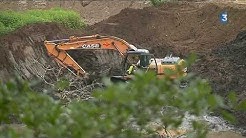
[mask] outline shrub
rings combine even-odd
[[[167,2],[178,2],[180,0],[150,0],[153,6],[159,6],[164,3]]]
[[[158,6],[165,2],[170,1],[168,0],[150,0],[151,2],[154,6]]]

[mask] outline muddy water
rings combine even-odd
[[[238,128],[230,124],[222,118],[220,117],[206,114],[200,117],[196,117],[187,113],[186,112],[184,119],[184,120],[180,128],[181,129],[188,130],[192,128],[192,126],[191,122],[196,120],[197,121],[201,121],[208,125],[209,131],[208,135],[206,136],[209,138],[246,138],[241,134],[245,134],[246,130],[242,128]]]

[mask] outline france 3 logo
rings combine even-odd
[[[219,18],[221,23],[223,24],[227,24],[228,22],[228,12],[226,11],[224,11],[220,13]]]

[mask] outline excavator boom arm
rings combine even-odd
[[[70,69],[74,69],[77,73],[77,75],[82,75],[82,76],[86,73],[84,69],[67,53],[67,50],[75,50],[73,49],[80,50],[78,49],[87,50],[99,50],[97,49],[104,50],[114,50],[119,51],[120,55],[124,57],[127,51],[130,50],[136,50],[138,49],[134,46],[128,43],[124,40],[113,36],[109,36],[91,35],[93,36],[75,37],[70,37],[69,39],[65,39],[49,41],[45,41],[45,46],[47,50],[49,55],[55,58],[55,60],[63,66]]]

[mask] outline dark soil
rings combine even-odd
[[[68,52],[81,67],[83,67],[84,70],[90,74],[90,78],[93,80],[100,80],[101,77],[113,75],[120,75],[118,74],[122,72],[120,70],[122,65],[121,64],[123,60],[123,59],[119,54],[117,51],[111,50],[98,50],[94,51],[82,50],[70,50]]]
[[[222,95],[223,95],[229,91],[233,91],[237,93],[239,101],[244,100],[246,100],[246,48],[246,31],[244,31],[239,34],[235,40],[222,47],[217,50],[214,51],[217,57],[218,56],[224,63],[224,65],[220,64],[218,65],[221,65],[217,68],[224,68],[223,73],[223,77],[221,77],[221,81],[215,85],[213,85],[216,90]],[[237,118],[241,125],[245,127],[246,121],[246,112],[244,111],[239,111],[235,113]]]
[[[142,10],[130,9],[123,9],[120,14],[113,16],[106,20],[88,28],[87,34],[94,34],[96,33],[117,36],[126,40],[131,43],[135,44],[137,47],[141,47],[149,49],[159,57],[164,57],[169,49],[179,56],[185,56],[192,51],[203,53],[210,52],[214,48],[224,44],[234,39],[240,30],[246,29],[245,21],[246,23],[246,13],[244,9],[240,9],[229,7],[222,7],[212,4],[206,4],[202,5],[196,4],[178,4],[168,3],[158,8],[152,7],[147,7]],[[218,17],[220,12],[225,10],[229,12],[229,22],[226,26],[221,24]]]
[[[204,78],[207,78],[212,86],[214,92],[219,94],[224,97],[230,92],[236,92],[238,97],[239,101],[246,100],[246,85],[245,87],[246,79],[246,31],[243,31],[237,35],[236,39],[226,44],[219,47],[213,49],[212,52],[207,55],[201,56],[198,62],[192,66],[192,69],[198,74]],[[237,112],[233,112],[237,118],[240,126],[245,128],[246,120],[246,112],[239,111]]]

